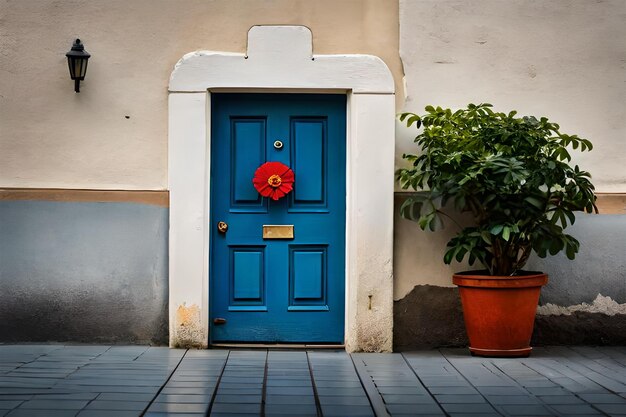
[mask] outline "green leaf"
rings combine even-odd
[[[408,116],[413,115],[413,113],[409,113],[407,112],[405,113],[401,113],[399,117],[399,120],[403,122]]]
[[[524,200],[529,203],[535,207],[539,209],[543,209],[544,208],[544,204],[543,201],[531,196],[529,196],[524,199]]]
[[[494,226],[490,229],[491,234],[498,236],[502,231],[504,227],[503,225],[499,224]]]
[[[506,241],[508,241],[510,236],[510,231],[511,231],[509,227],[503,227],[502,232],[502,238]]]
[[[414,115],[410,117],[409,117],[406,123],[409,128],[412,124],[417,123],[416,127],[419,128],[421,125],[421,119],[418,115]]]

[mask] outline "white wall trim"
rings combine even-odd
[[[168,152],[170,203],[169,266],[170,310],[170,346],[208,346],[208,268],[210,140],[210,92],[217,88],[235,91],[314,92],[344,91],[348,94],[347,133],[346,298],[345,348],[350,351],[390,351],[392,347],[393,315],[393,194],[395,107],[393,78],[387,66],[377,57],[366,55],[312,55],[312,33],[304,26],[254,26],[248,32],[248,50],[246,54],[200,51],[185,55],[176,65],[170,77]]]

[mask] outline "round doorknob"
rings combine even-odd
[[[220,221],[217,226],[219,232],[222,233],[226,233],[228,229],[228,225],[226,222]]]

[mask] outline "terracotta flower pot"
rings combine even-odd
[[[527,356],[531,353],[530,341],[533,329],[535,316],[541,288],[548,280],[547,274],[536,272],[528,272],[518,276],[498,276],[480,275],[480,271],[472,271],[453,275],[453,281],[459,288],[463,309],[466,329],[470,344],[470,352],[475,355],[482,356],[517,357]]]

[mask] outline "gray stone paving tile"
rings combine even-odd
[[[580,394],[579,397],[586,401],[590,403],[606,404],[615,403],[622,404],[626,404],[626,399],[623,398],[615,394]]]
[[[269,379],[269,377],[265,385],[268,387],[308,387],[312,386],[311,380],[283,380]]]
[[[86,409],[102,410],[118,410],[135,411],[139,411],[143,410],[148,406],[149,402],[133,401],[106,401],[96,400],[91,402],[87,405]]]
[[[325,417],[375,417],[372,409],[368,406],[353,406],[331,405],[321,405],[322,412]]]
[[[7,401],[12,400],[18,400],[25,401],[30,399],[33,398],[33,395],[29,395],[11,394],[0,394],[0,399],[3,400]]]
[[[164,394],[162,393],[155,398],[154,402],[159,402],[182,403],[200,403],[207,404],[211,402],[212,395],[204,395],[182,394]]]
[[[375,380],[375,384],[380,387],[414,387],[416,386],[416,382],[411,380]]]
[[[23,377],[5,377],[7,376],[1,378],[0,383],[5,384],[9,384],[9,386],[16,385],[21,384],[19,383],[27,384],[48,385],[52,385],[58,382],[58,379],[38,377],[35,381],[31,378]]]
[[[265,404],[265,415],[271,414],[286,415],[293,417],[293,416],[312,415],[317,415],[317,409],[315,405],[305,404]]]
[[[576,417],[591,417],[606,416],[606,414],[599,412],[597,412],[593,414],[582,414],[578,415],[577,413]],[[564,417],[568,417],[570,416],[564,415],[560,415],[559,416]],[[530,416],[528,417],[533,417],[531,416]]]
[[[279,379],[292,380],[305,379],[310,377],[310,373],[308,369],[304,371],[295,371],[291,370],[287,371],[287,370],[280,371],[272,370],[270,368],[267,373],[268,378]]]
[[[141,411],[112,410],[81,410],[77,415],[77,417],[137,417],[141,415]]]
[[[421,404],[417,405],[411,404],[412,405],[402,404],[388,404],[387,407],[388,411],[394,416],[398,415],[411,414],[443,414],[441,407],[439,405],[432,403],[434,404]]]
[[[260,404],[262,399],[262,395],[225,395],[218,393],[215,397],[215,403],[231,403],[238,404],[236,403],[247,404]]]
[[[322,406],[327,405],[335,405],[358,406],[369,406],[370,404],[368,398],[365,395],[361,396],[319,396],[319,401]]]
[[[474,388],[470,386],[455,386],[451,387],[443,386],[438,387],[429,387],[430,393],[435,394],[461,395],[472,394],[478,394],[479,392]],[[394,388],[390,389],[395,392]]]
[[[361,382],[353,380],[345,381],[337,381],[323,380],[315,379],[315,386],[319,388],[357,388],[361,386]]]
[[[540,404],[539,400],[533,396],[527,395],[486,395],[485,397],[490,404],[497,405],[503,405],[508,404],[512,405],[533,404]]]
[[[364,395],[364,390],[361,388],[317,388],[317,392],[319,396],[359,396]],[[279,394],[281,393],[276,393]]]
[[[27,387],[23,388],[19,387],[0,387],[0,395],[27,395],[40,394],[53,393],[51,389],[43,388],[39,388]]]
[[[211,413],[261,413],[261,404],[234,404],[214,403],[211,410]]]
[[[102,393],[97,396],[97,400],[108,401],[137,401],[150,402],[154,398],[154,394],[130,393]]]
[[[251,377],[253,376],[245,377],[241,377],[223,376],[221,379],[221,383],[229,384],[227,383],[236,384],[262,384],[264,381],[264,377]],[[226,371],[225,374],[226,376]]]
[[[39,372],[41,371],[34,372],[22,371],[18,369],[18,370],[10,372],[5,374],[2,378],[9,377],[32,378],[39,378],[62,379],[67,377],[69,373],[63,372]]]
[[[261,395],[263,390],[262,386],[254,388],[224,388],[220,385],[219,393],[225,395]]]
[[[252,389],[257,388],[261,389],[264,385],[262,383],[254,384],[244,384],[224,383],[220,383],[219,389]],[[169,383],[168,386],[169,388]]]
[[[421,379],[422,383],[428,387],[457,387],[472,386],[461,378],[438,377],[432,378],[433,377],[426,378],[422,377]]]
[[[267,395],[265,399],[266,404],[307,404],[307,405],[311,404],[315,405],[315,399],[313,395],[305,396],[273,395]]]
[[[543,402],[547,404],[585,404],[585,402],[579,398],[573,395],[555,395],[553,396],[549,395],[547,396],[539,396],[538,398]]]
[[[9,417],[74,417],[79,410],[50,410],[28,409],[20,409],[11,410],[6,416]]]
[[[565,416],[585,414],[586,415],[593,414],[602,415],[598,411],[589,405],[575,404],[577,405],[551,405],[551,409],[555,410],[560,414]]]
[[[276,413],[265,413],[265,417],[285,417],[286,414]],[[299,414],[298,417],[318,417],[317,412],[313,413],[309,413]],[[228,416],[230,417],[234,416],[232,414]]]
[[[519,387],[513,386],[507,386],[493,387],[485,386],[483,387],[478,387],[476,388],[481,394],[486,395],[528,395],[528,392]]]
[[[424,387],[418,386],[398,387],[382,386],[378,386],[377,389],[381,394],[386,394],[409,395],[427,395],[428,393]],[[467,393],[477,393],[475,391]]]
[[[31,400],[23,403],[20,407],[22,409],[29,409],[52,410],[79,410],[85,407],[88,403],[88,401],[72,400]]]
[[[16,408],[21,404],[24,402],[20,400],[1,400],[0,398],[0,410],[10,410]]]
[[[175,381],[171,381],[166,384],[170,388],[202,388],[207,386],[206,382],[193,382],[185,381],[187,382]]]
[[[456,413],[450,413],[449,416],[452,417],[475,417],[478,415],[476,414]],[[495,413],[486,413],[484,414],[480,414],[480,417],[497,417],[501,416],[501,414]]]
[[[424,404],[435,403],[435,400],[431,396],[427,395],[413,395],[391,394],[382,394],[385,403],[390,404]]]
[[[200,416],[204,417],[206,413],[179,413],[157,412],[149,412],[145,414],[144,413],[144,417],[200,417]],[[234,415],[229,415],[230,417],[234,417]],[[254,417],[258,417],[258,414],[257,416]]]
[[[170,380],[171,381],[184,382],[205,382],[210,379],[209,378],[205,376],[178,376],[174,375]]]
[[[486,403],[485,399],[479,395],[451,395],[439,394],[434,396],[438,402],[442,404],[459,404],[457,403],[465,404]]]
[[[211,413],[210,416],[213,417],[259,417],[259,413]],[[147,415],[146,415],[146,417],[151,417]],[[178,415],[175,416],[178,417]],[[268,417],[267,414],[266,417]]]
[[[441,405],[444,410],[450,413],[460,413],[475,414],[492,413],[496,412],[494,408],[491,405],[484,403],[480,404],[443,404]]]
[[[266,387],[266,395],[312,395],[313,391],[312,387]],[[320,393],[320,389],[317,390],[320,395],[332,395],[330,394],[326,394]],[[335,389],[336,392],[339,389]],[[338,395],[343,395],[341,394],[335,394]]]
[[[545,407],[540,405],[502,405],[501,407],[508,415],[515,416],[550,416],[555,415]]]
[[[60,387],[70,385],[104,386],[131,387],[160,387],[165,382],[165,378],[161,378],[157,380],[122,380],[118,379],[96,378],[90,379],[69,379],[58,384],[55,386]],[[204,383],[199,383],[197,384],[201,385]]]
[[[530,387],[526,389],[531,393],[537,396],[549,396],[568,395],[573,394],[569,391],[568,391],[561,387],[552,387],[548,388],[542,387]]]
[[[209,406],[205,404],[183,403],[152,403],[147,411],[152,412],[179,413],[206,413]]]
[[[34,395],[32,399],[35,400],[92,400],[96,398],[100,393],[88,393],[84,392],[82,393],[72,393],[38,394]]]
[[[62,389],[66,391],[76,392],[80,392],[117,393],[141,393],[148,394],[150,393],[155,394],[159,389],[159,387],[145,387],[123,386],[108,386],[86,385],[68,385],[58,386],[58,385],[54,388]]]
[[[594,404],[594,407],[610,415],[626,415],[626,407],[622,404]]]
[[[429,413],[428,414],[410,413],[394,414],[393,417],[442,417],[446,415],[442,412],[437,414]],[[475,415],[472,417],[476,417]]]
[[[214,387],[197,388],[171,388],[166,385],[161,391],[161,394],[177,394],[210,395],[214,392]]]

